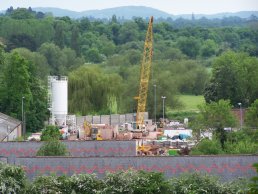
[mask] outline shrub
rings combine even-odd
[[[245,129],[234,132],[231,132],[227,134],[227,140],[225,143],[225,147],[224,151],[229,154],[252,154],[257,153],[258,148],[257,137],[257,131],[255,130]]]
[[[253,154],[258,152],[258,147],[257,143],[252,142],[247,140],[242,140],[244,141],[240,141],[236,143],[226,142],[225,145],[225,152],[229,154]]]
[[[218,180],[217,178],[207,175],[203,175],[199,173],[187,174],[189,173],[179,176],[181,177],[176,178],[172,178],[170,181],[172,187],[171,188],[172,193],[184,194],[187,193],[211,193],[215,191],[217,187],[216,187]]]
[[[173,118],[174,120],[178,120],[182,122],[183,122],[185,118],[188,118],[190,120],[194,120],[198,114],[197,112],[191,111],[174,111],[176,112],[171,112],[167,113],[167,117],[169,118]]]
[[[34,194],[43,194],[62,193],[72,193],[72,192],[69,186],[69,178],[64,176],[58,177],[53,175],[51,176],[40,176],[36,177],[36,178],[31,186],[27,191],[27,193]]]
[[[242,132],[246,134],[245,135],[249,137],[249,139],[250,137],[252,142],[256,142],[257,144],[258,141],[258,130],[256,129],[245,128],[242,130],[240,131],[244,131]]]
[[[77,175],[74,175],[70,178],[70,182],[72,190],[75,191],[76,194],[82,194],[89,193],[93,194],[96,193],[100,193],[100,191],[103,187],[103,185],[102,181],[97,179],[96,176],[97,175],[85,174],[81,174]]]
[[[115,193],[118,194],[129,193],[133,193],[134,191],[134,186],[136,181],[140,184],[146,181],[142,180],[140,180],[137,175],[137,172],[132,170],[128,170],[130,171],[122,171],[114,173],[107,173],[106,177],[103,180],[104,186],[103,191],[102,189],[103,194]]]
[[[249,184],[250,192],[253,193],[258,193],[258,176],[256,176],[252,178],[251,181],[253,181]],[[258,172],[258,163],[253,164],[253,167],[257,168],[256,169],[257,174]]]
[[[213,140],[205,139],[204,139],[197,144],[197,146],[193,148],[190,154],[193,155],[215,155],[223,153],[220,142],[216,139],[214,138]]]
[[[42,141],[59,140],[61,136],[61,135],[59,131],[58,127],[51,125],[48,126],[42,131],[41,140]]]
[[[67,149],[65,144],[57,140],[55,140],[51,141],[43,142],[45,143],[41,146],[36,155],[39,156],[68,156],[69,154],[68,150]]]
[[[167,193],[169,193],[168,192],[170,188],[169,182],[166,180],[165,181],[164,173],[139,171],[138,174],[138,176],[144,178],[148,180],[148,181],[144,183],[139,182],[139,183],[136,182],[135,184],[134,193],[151,193],[156,194],[161,193],[159,194]]]
[[[170,179],[171,188],[171,192],[169,193],[179,194],[183,194],[194,193],[192,194],[202,193],[223,194],[223,193],[230,194],[234,194],[236,193],[241,194],[248,193],[246,192],[248,191],[243,188],[247,188],[247,181],[243,179],[244,180],[239,180],[231,182],[221,183],[217,177],[205,174],[197,173],[186,173],[177,178],[174,178]]]
[[[258,128],[258,99],[256,99],[251,105],[246,113],[245,122],[246,125],[252,127]]]
[[[0,162],[0,193],[24,193],[26,186],[26,178],[24,170],[20,167],[16,166],[14,166]]]
[[[58,176],[54,175],[48,176],[38,176],[31,184],[27,184],[25,174],[22,168],[1,163],[0,164],[0,193],[8,193],[13,194],[17,193],[21,194],[25,193],[36,194],[47,194],[58,193],[85,194],[89,193],[94,194],[111,194],[109,193],[118,194],[170,194],[174,193],[179,194],[197,193],[230,194],[238,193],[239,194],[251,192],[252,193],[257,193],[257,177],[253,178],[248,191],[248,183],[246,179],[241,179],[230,182],[222,183],[217,177],[200,173],[190,173],[184,174],[179,177],[173,178],[167,181],[162,173],[154,172],[148,172],[132,170],[116,172],[117,173],[108,173],[105,178],[99,179],[94,175],[84,174],[74,175],[70,177],[66,176]],[[258,168],[257,163],[255,168]]]
[[[104,186],[104,188],[101,193],[109,194],[110,193],[122,194],[127,193],[137,194],[138,193],[159,194],[157,193],[163,194],[168,193],[169,189],[169,185],[168,181],[166,181],[163,174],[162,173],[152,172],[147,172],[131,170],[127,170],[129,171],[123,171],[111,174],[109,172],[103,180]]]
[[[218,183],[219,187],[218,188],[219,193],[236,194],[244,194],[249,193],[248,185],[250,181],[244,178],[241,178],[221,184],[221,182]]]

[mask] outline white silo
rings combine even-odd
[[[51,124],[54,124],[58,126],[65,126],[66,124],[66,119],[68,111],[68,80],[66,76],[59,76],[61,77],[55,76],[49,76],[48,81],[49,79],[49,107],[51,114]]]

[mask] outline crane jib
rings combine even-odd
[[[148,91],[148,86],[150,74],[151,64],[152,60],[153,48],[153,32],[152,28],[153,24],[153,17],[152,15],[149,21],[148,28],[144,45],[143,60],[142,58],[141,70],[140,79],[139,94],[137,100],[138,100],[137,107],[137,112],[136,119],[137,129],[138,127],[140,130],[144,123],[144,114],[146,106],[147,97]]]

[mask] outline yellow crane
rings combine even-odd
[[[148,89],[148,86],[150,74],[151,65],[153,52],[153,17],[152,15],[149,21],[148,28],[146,35],[146,39],[145,40],[143,57],[141,65],[140,81],[139,92],[139,96],[135,97],[136,100],[138,100],[137,107],[136,124],[138,129],[141,129],[144,123],[144,113],[146,109],[146,105]]]

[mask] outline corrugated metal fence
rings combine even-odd
[[[119,114],[101,115],[92,115],[80,116],[76,117],[76,122],[77,126],[79,126],[83,125],[83,122],[86,121],[93,124],[102,124],[119,125],[128,122],[128,123],[133,122],[136,120],[136,113],[128,113],[124,114]],[[145,112],[144,115],[144,119],[147,120],[148,118],[148,112]]]

